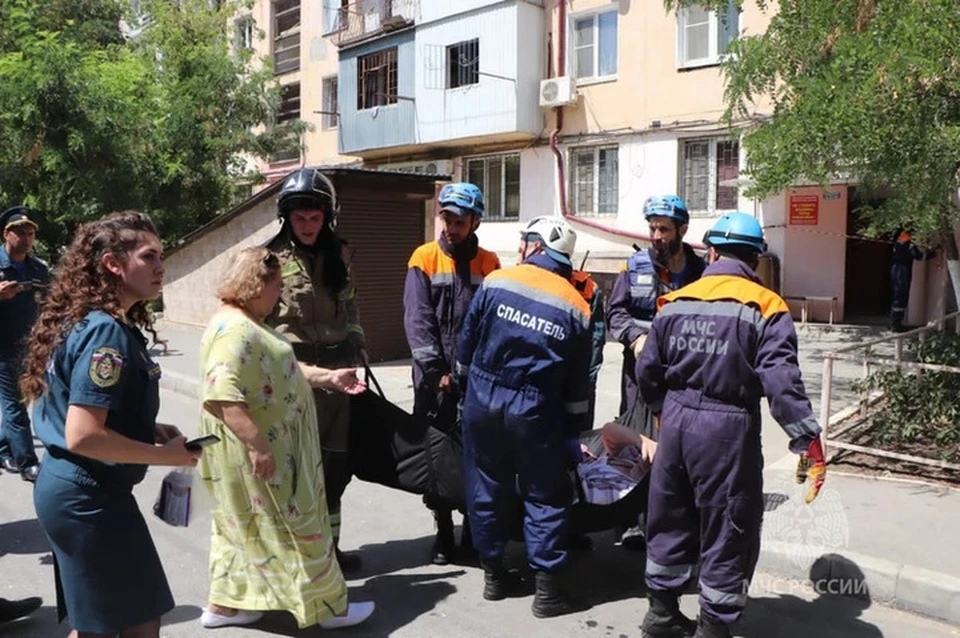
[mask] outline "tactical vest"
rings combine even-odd
[[[641,250],[634,253],[627,261],[627,267],[630,289],[630,313],[635,319],[646,320],[652,320],[656,313],[656,303],[661,291],[661,284],[657,270],[651,258],[648,250]]]

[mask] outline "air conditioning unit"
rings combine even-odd
[[[539,103],[541,107],[554,107],[575,104],[577,99],[576,83],[574,77],[562,76],[541,81],[540,90],[540,99]]]
[[[452,175],[454,171],[453,160],[437,160],[424,163],[423,168],[423,173],[431,175]]]

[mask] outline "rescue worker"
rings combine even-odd
[[[38,228],[36,212],[26,207],[16,206],[5,211],[0,217],[0,226],[3,230],[3,243],[0,247],[0,407],[2,411],[2,424],[0,428],[0,464],[7,472],[19,474],[24,481],[35,482],[39,471],[39,461],[34,449],[29,416],[18,386],[25,349],[25,341],[38,315],[39,304],[44,298],[51,276],[47,264],[30,254]]]
[[[902,231],[894,243],[891,270],[892,299],[891,312],[891,326],[894,331],[900,332],[905,329],[903,322],[908,304],[913,272],[913,262],[932,258],[936,254],[932,251],[924,252],[913,243],[910,233]]]
[[[351,478],[347,450],[350,415],[350,398],[347,394],[326,392],[319,382],[320,368],[332,369],[356,367],[367,362],[364,333],[358,318],[356,288],[351,276],[345,243],[335,232],[339,208],[336,191],[331,181],[319,171],[306,167],[291,174],[282,185],[278,198],[278,215],[282,225],[279,233],[265,245],[280,258],[283,286],[279,304],[265,322],[289,339],[302,370],[314,388],[327,500],[337,557],[342,571],[351,572],[360,569],[363,560],[356,554],[345,554],[339,550],[342,496]]]
[[[484,599],[493,601],[524,593],[525,582],[504,568],[502,560],[518,495],[524,503],[524,535],[528,560],[537,577],[532,612],[537,618],[551,617],[583,609],[565,594],[558,579],[567,559],[566,542],[569,510],[574,488],[568,472],[579,459],[578,433],[583,429],[589,405],[590,308],[570,282],[576,233],[560,218],[542,218],[527,228],[527,250],[522,264],[493,272],[486,279],[469,308],[457,357],[457,379],[464,389],[463,420],[465,486],[469,519],[484,571]]]
[[[590,394],[588,415],[583,423],[584,431],[592,429],[594,421],[596,397],[596,386],[599,373],[603,360],[603,351],[606,341],[606,323],[604,311],[605,305],[603,291],[587,271],[583,270],[572,270],[571,283],[589,305],[591,312],[592,351],[590,365]],[[518,264],[522,264],[529,251],[536,248],[527,241],[528,228],[545,218],[536,218],[520,231],[521,240],[518,249]]]
[[[481,248],[476,233],[484,211],[484,202],[481,190],[472,183],[452,183],[444,186],[438,197],[440,238],[416,248],[409,261],[404,291],[404,327],[413,358],[414,413],[428,419],[440,430],[450,432],[457,430],[457,405],[460,399],[453,377],[458,342],[469,305],[477,289],[487,275],[501,266],[496,254]],[[432,503],[425,497],[424,502],[433,512],[437,529],[431,556],[432,563],[443,565],[453,559],[456,551],[451,507],[441,503]],[[469,519],[464,516],[461,540],[461,558],[470,559],[474,553],[470,538]]]
[[[651,322],[656,312],[656,299],[664,294],[680,288],[698,279],[702,274],[705,264],[683,239],[688,229],[689,213],[685,203],[675,195],[649,197],[644,204],[644,216],[647,221],[652,246],[648,249],[639,250],[630,257],[614,282],[607,312],[607,320],[612,336],[623,345],[623,364],[621,380],[621,397],[618,415],[622,417],[634,406],[637,396],[635,372],[636,360],[643,346]],[[650,412],[640,405],[630,413],[635,423],[621,423],[656,441],[656,435]],[[644,515],[640,514],[638,524],[622,531],[621,542],[627,548],[642,549],[645,543],[644,530]]]
[[[705,236],[711,262],[700,280],[662,297],[636,369],[640,395],[659,418],[659,439],[651,473],[648,511],[646,582],[650,607],[641,627],[646,637],[656,638],[694,635],[699,638],[730,637],[730,625],[741,617],[759,553],[761,520],[763,512],[760,399],[766,395],[772,415],[790,437],[790,450],[801,455],[797,479],[812,479],[806,502],[816,499],[826,474],[820,438],[821,429],[813,415],[798,366],[797,337],[790,311],[781,297],[764,287],[754,272],[766,247],[761,225],[748,213],[726,213]],[[700,563],[700,615],[697,627],[679,611],[679,598]]]

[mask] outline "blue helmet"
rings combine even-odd
[[[741,212],[734,212],[723,215],[705,235],[703,240],[706,245],[716,248],[721,248],[727,246],[742,246],[750,248],[760,253],[767,251],[767,245],[764,238],[763,230],[758,220],[751,215]]]
[[[484,200],[482,192],[476,185],[466,182],[458,182],[444,185],[438,197],[438,201],[441,210],[448,210],[458,215],[466,215],[470,214],[482,217],[484,210]]]
[[[671,218],[680,225],[684,225],[689,223],[689,213],[686,205],[682,199],[675,195],[667,195],[663,196],[654,196],[650,197],[645,201],[643,211],[646,219],[655,216],[662,216]]]

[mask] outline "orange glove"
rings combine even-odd
[[[826,465],[821,440],[818,436],[811,443],[808,450],[800,455],[796,471],[796,482],[801,485],[810,479],[810,486],[804,501],[808,504],[817,498],[824,483],[826,472]]]

